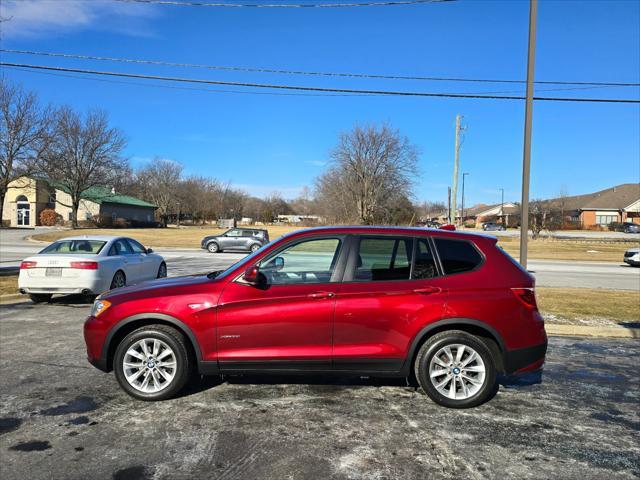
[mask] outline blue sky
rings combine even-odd
[[[416,179],[415,200],[444,200],[452,177],[455,114],[462,114],[467,128],[461,154],[461,171],[467,172],[466,204],[500,202],[499,188],[504,188],[506,200],[520,200],[524,102],[393,97],[265,95],[228,92],[257,90],[220,87],[224,92],[161,88],[142,81],[105,82],[4,69],[3,74],[37,92],[44,102],[69,104],[81,110],[96,106],[108,110],[112,123],[125,131],[129,141],[125,154],[138,166],[157,155],[181,162],[187,173],[215,176],[261,196],[276,190],[291,198],[323,171],[339,133],[357,124],[389,122],[420,148],[420,176]],[[2,48],[46,51],[220,65],[404,75],[525,79],[528,19],[528,1],[462,1],[411,6],[334,9],[234,9],[138,5],[105,1],[3,1],[0,15],[12,19],[2,24]],[[640,106],[629,105],[536,102],[534,110],[531,193],[534,198],[554,196],[563,188],[570,194],[584,193],[623,183],[640,181]],[[539,4],[536,80],[640,82],[640,1],[547,1]],[[337,87],[445,92],[524,92],[524,86],[503,84],[467,84],[318,77],[212,71],[2,54],[3,61],[222,80]],[[538,95],[639,98],[638,87],[541,92],[553,86],[538,86]]]

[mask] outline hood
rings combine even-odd
[[[107,291],[100,295],[100,299],[107,299],[116,297],[122,295],[134,294],[139,293],[151,294],[156,291],[166,288],[171,288],[200,285],[204,283],[210,283],[214,281],[205,275],[198,275],[196,276],[189,276],[166,278],[159,279],[148,281],[134,285]]]

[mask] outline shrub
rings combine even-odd
[[[58,220],[59,215],[55,211],[54,209],[45,209],[40,212],[39,220],[41,225],[46,226],[55,226]]]

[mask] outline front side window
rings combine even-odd
[[[441,238],[435,238],[436,246],[445,274],[461,273],[473,270],[481,264],[483,260],[479,252],[470,242],[463,240],[456,240]]]
[[[342,242],[337,238],[324,238],[304,241],[291,246],[262,260],[259,265],[260,271],[266,277],[268,284],[278,285],[322,283],[331,282]]]
[[[242,236],[242,231],[240,230],[233,229],[228,231],[224,234],[224,236],[231,237],[238,237]]]
[[[124,255],[128,255],[132,254],[132,250],[128,243],[123,239],[117,239],[112,245],[109,251],[109,255],[111,256]]]
[[[386,237],[369,238],[365,237],[360,239],[353,280],[358,282],[371,281],[409,280],[411,267],[412,239],[408,238]]]
[[[98,254],[106,243],[103,241],[87,240],[81,239],[83,240],[63,240],[55,242],[44,249],[39,253],[42,254]]]
[[[137,254],[146,253],[146,249],[139,243],[136,241],[132,239],[127,239],[130,246],[133,252]]]

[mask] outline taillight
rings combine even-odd
[[[98,269],[98,262],[90,261],[72,261],[71,263],[70,261],[70,267],[73,269],[96,270]]]
[[[37,264],[37,262],[33,261],[22,261],[20,265],[20,269],[27,269],[36,268]]]
[[[518,299],[527,307],[533,309],[537,309],[537,303],[535,295],[535,291],[534,288],[512,288],[511,290]]]

